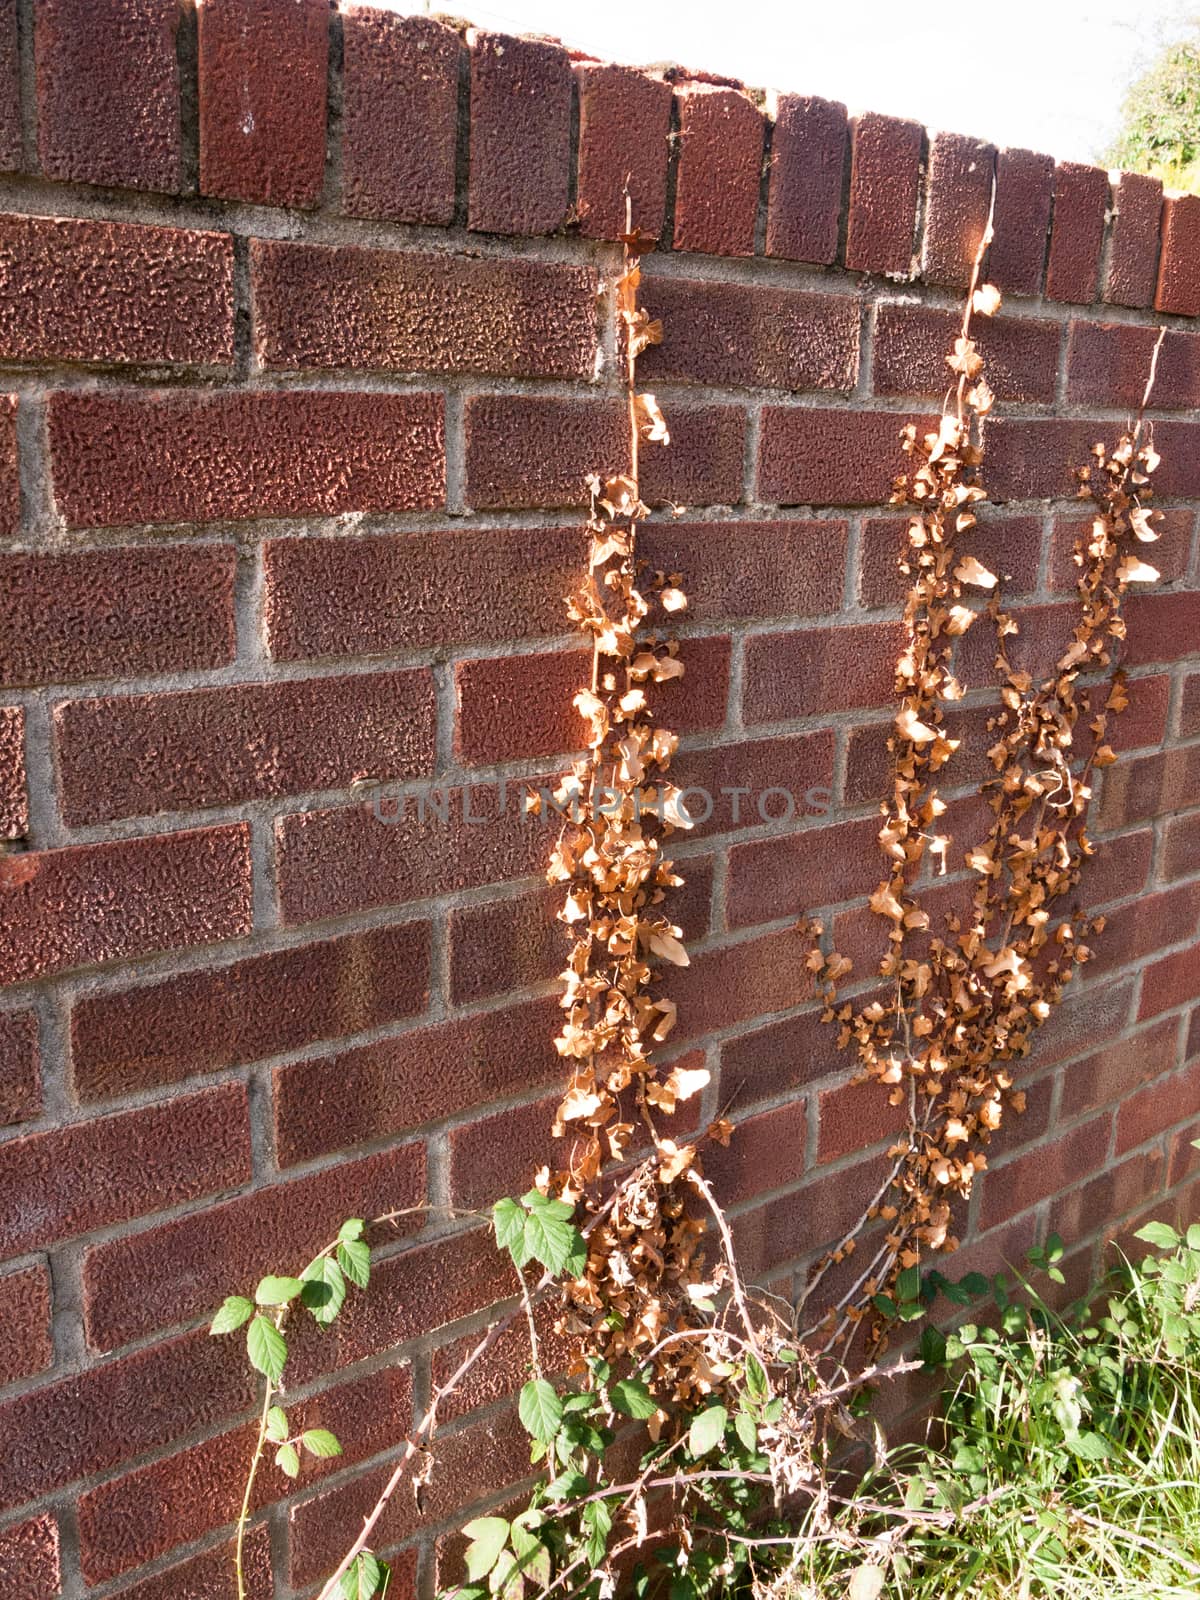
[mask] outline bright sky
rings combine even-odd
[[[753,86],[810,93],[844,101],[851,108],[910,116],[931,128],[976,135],[1002,145],[1022,145],[1066,159],[1096,160],[1114,132],[1125,88],[1163,44],[1180,36],[1200,13],[1200,0],[919,0],[588,0],[502,0],[476,4],[469,0],[377,0],[401,12],[454,11],[481,26],[513,32],[549,34],[601,58],[636,64],[674,62],[739,78]]]

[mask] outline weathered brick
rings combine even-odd
[[[1164,835],[1162,874],[1167,881],[1192,876],[1200,869],[1200,812],[1168,819]]]
[[[756,1281],[780,1265],[825,1251],[858,1225],[863,1212],[863,1195],[873,1194],[886,1175],[883,1158],[864,1160],[855,1171],[855,1182],[847,1183],[845,1173],[824,1174],[803,1184],[784,1197],[777,1197],[738,1216],[733,1226],[735,1246],[741,1271]]]
[[[931,139],[928,158],[927,199],[921,269],[925,281],[965,288],[970,281],[973,264],[989,220],[996,152],[990,144],[955,134],[937,133]]]
[[[834,757],[833,737],[829,729],[813,733],[762,739],[742,739],[703,750],[689,748],[674,757],[671,769],[672,780],[687,794],[684,803],[696,823],[689,838],[753,827],[784,817],[826,816],[832,806]]]
[[[51,397],[49,423],[56,501],[67,522],[74,527],[186,522],[310,513],[398,511],[439,506],[444,498],[443,401],[439,395],[296,391],[191,395],[178,392],[59,392]]]
[[[1129,666],[1161,659],[1175,660],[1178,635],[1164,636],[1159,631],[1162,625],[1187,627],[1194,621],[1200,625],[1200,596],[1193,607],[1185,594],[1176,595],[1155,591],[1126,600],[1126,615],[1132,631],[1122,655],[1124,665]],[[1052,591],[1075,593],[1083,568],[1073,559],[1077,544],[1090,536],[1092,516],[1063,514],[1054,518],[1046,582]],[[1195,514],[1190,508],[1161,509],[1155,527],[1161,537],[1148,556],[1167,582],[1185,577],[1189,565]],[[1162,622],[1156,620],[1161,609]]]
[[[709,623],[739,617],[753,618],[815,616],[840,609],[846,544],[846,524],[841,520],[788,518],[769,521],[721,521],[644,523],[639,534],[639,552],[662,571],[681,570],[689,603],[688,613]]]
[[[1003,581],[1006,595],[1026,593],[1036,588],[1040,565],[1043,526],[1039,517],[990,513],[972,532],[956,537],[956,550],[976,556]],[[873,607],[900,605],[911,581],[898,571],[898,560],[908,548],[907,520],[896,516],[869,517],[864,521],[860,560],[859,596],[863,605]]]
[[[37,1015],[31,1010],[8,1010],[0,1012],[0,1128],[33,1120],[41,1113],[42,1099]]]
[[[54,1515],[47,1512],[0,1530],[0,1584],[8,1600],[51,1600],[61,1589],[58,1524]]]
[[[251,1174],[249,1111],[245,1084],[227,1084],[161,1105],[145,1107],[96,1121],[80,1122],[0,1144],[0,1178],[9,1201],[0,1217],[0,1255],[14,1256],[105,1226],[210,1195],[248,1181]],[[87,1182],[80,1185],[78,1175],[86,1170]]]
[[[731,847],[726,897],[729,925],[740,927],[793,915],[800,917],[820,907],[868,894],[878,883],[881,871],[877,845],[878,821],[874,818],[839,824],[831,828],[814,828]],[[807,998],[810,992],[802,977],[802,955],[792,970],[791,1004]]]
[[[470,160],[467,223],[472,230],[504,234],[533,235],[552,233],[562,225],[568,209],[572,80],[570,57],[558,44],[479,30],[470,35]]]
[[[825,265],[835,262],[838,247],[844,182],[849,146],[846,106],[814,97],[782,95],[776,108],[770,158],[765,254],[770,256]]]
[[[513,1395],[528,1380],[530,1339],[523,1317],[502,1332],[486,1354],[477,1361],[438,1407],[439,1426]],[[571,1361],[573,1336],[556,1330],[552,1306],[543,1301],[534,1311],[543,1370],[555,1376],[566,1372]],[[452,1376],[479,1344],[479,1335],[469,1335],[441,1345],[433,1354],[432,1381],[440,1387]]]
[[[1200,1088],[1200,1060],[1196,1060],[1179,1072],[1161,1077],[1122,1101],[1117,1111],[1116,1154],[1123,1154],[1146,1143],[1193,1116]],[[1164,1071],[1174,1064],[1173,1059],[1163,1059]],[[1193,984],[1191,996],[1196,992]]]
[[[399,222],[447,226],[454,218],[459,68],[463,45],[454,29],[427,16],[396,16],[373,6],[351,5],[341,10],[343,40],[341,209],[352,216]]]
[[[670,446],[646,445],[640,453],[640,484],[643,497],[649,506],[682,506],[697,507],[740,504],[744,498],[747,416],[740,405],[671,405],[669,425]]]
[[[557,1059],[551,1040],[557,1025],[556,1002],[547,998],[410,1031],[346,1051],[277,1068],[274,1075],[276,1141],[281,1165],[290,1165],[367,1140],[395,1136],[416,1127],[555,1080]]]
[[[1162,497],[1190,499],[1200,498],[1200,424],[1193,421],[1169,420],[1156,423],[1154,429],[1154,443],[1162,458],[1154,478],[1155,493]]]
[[[608,477],[627,470],[629,449],[627,411],[619,402],[605,398],[566,398],[489,394],[469,396],[466,403],[466,499],[476,510],[527,507],[579,506],[587,503],[586,478],[594,472]]]
[[[1071,1121],[1084,1114],[1125,1099],[1147,1082],[1176,1065],[1175,1047],[1177,1023],[1175,1018],[1167,1018],[1130,1036],[1116,1039],[1101,1049],[1069,1065],[1062,1074],[1063,1085],[1060,1116]]]
[[[905,470],[908,461],[901,448],[900,433],[905,423],[922,419],[901,413],[767,406],[763,408],[758,456],[757,498],[767,503],[802,505],[870,505],[887,503],[896,476]]]
[[[704,1171],[720,1204],[725,1207],[744,1202],[771,1191],[794,1185],[805,1174],[806,1160],[807,1110],[804,1101],[796,1101],[753,1116],[739,1119],[729,1146],[706,1146],[704,1152]]]
[[[642,301],[651,316],[662,320],[667,331],[663,344],[649,348],[639,361],[639,380],[651,383],[671,380],[725,387],[852,390],[858,371],[859,305],[852,297],[816,294],[806,291],[647,275],[642,284]],[[674,407],[668,407],[668,427],[674,420]]]
[[[957,314],[910,304],[881,304],[877,311],[872,378],[875,393],[942,396],[954,380],[945,360],[957,337],[961,320]],[[985,363],[985,376],[993,388],[1009,402],[1049,402],[1055,399],[1060,329],[1049,320],[1001,316],[996,319],[980,319],[971,329]]]
[[[292,369],[333,368],[402,372],[471,371],[506,376],[591,377],[595,365],[597,276],[593,269],[520,260],[498,260],[255,239],[250,247],[258,352],[264,366]]]
[[[1108,1113],[1092,1119],[1038,1147],[988,1171],[982,1179],[981,1225],[990,1228],[1026,1210],[1084,1178],[1100,1171],[1106,1161],[1112,1124],[1112,1114]]]
[[[0,1507],[21,1506],[71,1482],[117,1466],[147,1450],[159,1448],[195,1430],[211,1428],[254,1404],[254,1383],[244,1362],[230,1360],[230,1348],[201,1329],[49,1382],[0,1403],[0,1420],[7,1445],[0,1461]]]
[[[1018,148],[1001,150],[997,156],[994,220],[994,237],[985,262],[985,275],[1004,292],[1022,295],[1035,295],[1040,292],[1046,255],[1054,182],[1054,163],[1051,157]]]
[[[747,641],[743,713],[748,723],[774,723],[822,712],[885,704],[891,696],[897,656],[903,647],[903,632],[899,625],[891,622],[758,635]]]
[[[1142,403],[1158,332],[1130,324],[1072,321],[1068,354],[1068,399],[1075,404],[1132,408],[1135,412]],[[1200,404],[1200,335],[1169,330],[1160,350],[1150,405],[1157,409],[1195,410]]]
[[[230,1541],[174,1563],[150,1576],[116,1590],[117,1600],[227,1600],[234,1555],[234,1543]],[[268,1525],[264,1522],[247,1528],[244,1557],[247,1600],[271,1600],[274,1592]]]
[[[989,422],[987,438],[987,485],[995,501],[1053,498],[1074,498],[1078,490],[1077,468],[1090,464],[1092,444],[1112,434],[1112,424],[1052,419],[1042,420],[998,420]]]
[[[5,1307],[5,1338],[0,1347],[0,1386],[34,1375],[52,1366],[54,1355],[51,1327],[51,1283],[46,1263],[41,1262],[0,1275],[0,1291]],[[0,1556],[0,1573],[4,1567]]]
[[[818,1162],[824,1162],[838,1159],[864,1150],[887,1139],[902,1137],[907,1123],[907,1109],[890,1104],[887,1089],[875,1080],[847,1082],[818,1094]]]
[[[281,907],[285,921],[293,924],[422,898],[446,891],[522,879],[542,870],[550,847],[550,819],[526,817],[521,806],[525,783],[505,785],[474,784],[465,789],[440,788],[427,796],[400,802],[382,798],[363,806],[310,811],[280,818],[276,826]],[[542,779],[553,788],[558,780]]]
[[[845,1067],[845,1059],[836,1049],[836,1031],[820,1021],[819,1012],[811,1011],[757,1028],[721,1044],[721,1101],[732,1104],[735,1121],[742,1106],[791,1092]]]
[[[1189,1003],[1200,990],[1200,950],[1191,948],[1162,957],[1146,967],[1143,976],[1139,1018],[1144,1019]],[[1174,1037],[1170,1041],[1170,1060],[1160,1059],[1157,1071],[1167,1070],[1174,1062]]]
[[[711,948],[694,956],[689,967],[672,975],[671,996],[678,1004],[678,1022],[671,1042],[683,1044],[717,1028],[724,1028],[791,1008],[797,1001],[797,977],[808,949],[805,937],[791,929]]]
[[[80,1566],[88,1583],[98,1583],[139,1566],[200,1535],[232,1522],[238,1514],[244,1490],[246,1454],[253,1449],[254,1424],[248,1424],[131,1471],[79,1496]],[[407,1367],[397,1365],[332,1387],[298,1404],[288,1404],[288,1422],[295,1431],[322,1426],[335,1434],[343,1448],[337,1461],[318,1461],[303,1451],[300,1486],[307,1489],[329,1474],[388,1447],[409,1428],[411,1413],[411,1380]],[[285,1496],[292,1489],[288,1479],[268,1464],[257,1478],[251,1507],[256,1511]]]
[[[907,277],[911,272],[924,130],[916,123],[870,113],[856,118],[853,127],[848,227],[844,262],[849,270]]]
[[[1053,672],[1059,659],[1073,641],[1073,630],[1079,617],[1076,604],[1065,602],[1052,605],[1031,605],[1021,609],[1016,635],[1005,638],[1006,656],[1016,670],[1029,672],[1038,682]],[[982,689],[997,685],[995,630],[983,625],[973,625],[962,639],[956,661],[956,674],[966,689]]]
[[[1154,304],[1158,310],[1191,316],[1200,315],[1200,195],[1185,194],[1167,197],[1164,201],[1162,223],[1162,248]]]
[[[1182,591],[1142,595],[1130,600],[1126,607],[1128,642],[1123,654],[1125,663],[1132,667],[1158,662],[1173,663],[1181,653],[1180,645],[1200,638],[1200,592]],[[1150,549],[1150,559],[1157,565],[1166,567],[1157,554],[1172,532],[1176,532],[1176,550],[1168,552],[1174,563],[1183,552],[1178,548],[1184,544],[1182,529],[1172,530],[1169,522],[1163,522],[1164,539]]]
[[[1108,175],[1103,169],[1065,161],[1056,168],[1052,229],[1046,269],[1046,294],[1049,299],[1077,303],[1089,303],[1096,299],[1107,209],[1110,199]]]
[[[365,776],[395,782],[433,773],[436,709],[432,676],[426,669],[190,690],[178,693],[68,700],[55,707],[54,723],[64,820],[74,827],[128,816],[233,804],[248,800],[348,788]]]
[[[0,984],[18,982],[48,973],[236,937],[250,931],[252,924],[249,830],[245,823],[169,834],[0,857]]]
[[[1143,893],[1137,900],[1109,918],[1102,937],[1094,941],[1094,955],[1088,969],[1089,979],[1123,966],[1141,963],[1164,948],[1193,939],[1200,916],[1200,884],[1187,884],[1151,893]]]
[[[649,73],[617,65],[586,62],[575,65],[579,102],[579,143],[577,208],[583,237],[615,240],[626,230],[626,190],[632,207],[632,223],[643,235],[656,240],[661,233],[664,219],[672,93],[670,85]]]
[[[25,766],[25,713],[23,707],[1,707],[0,712],[0,839],[22,839],[28,831],[29,821]]]
[[[90,1347],[106,1351],[169,1324],[211,1313],[230,1290],[287,1261],[301,1262],[329,1241],[346,1215],[371,1216],[422,1203],[425,1195],[425,1153],[422,1144],[409,1144],[303,1177],[257,1189],[225,1202],[90,1247],[84,1261],[85,1326]],[[391,1225],[389,1237],[415,1230],[420,1221],[409,1217]]]
[[[456,751],[465,765],[485,765],[583,750],[587,729],[573,703],[573,697],[588,681],[590,654],[576,650],[463,661],[456,666],[455,687],[457,710]],[[725,720],[730,643],[726,637],[685,641],[679,650],[690,692],[672,693],[672,684],[650,688],[651,703],[676,731],[691,732],[719,728]]]
[[[0,172],[18,172],[23,164],[19,46],[16,0],[0,0]]]
[[[733,89],[704,84],[690,84],[678,90],[679,149],[675,199],[674,249],[721,255],[744,256],[753,255],[763,159],[764,126],[762,114],[746,96]]]
[[[196,1074],[220,1071],[325,1040],[361,1032],[422,1012],[429,1001],[429,923],[413,922],[343,935],[323,942],[264,952],[240,961],[131,988],[83,995],[74,1004],[71,1016],[72,1079],[77,1096],[85,1102],[176,1082]]]
[[[176,193],[181,187],[181,108],[176,43],[182,12],[175,0],[45,0],[34,11],[34,47],[36,63],[39,159],[44,174],[55,179]]]
[[[537,1170],[549,1159],[556,1167],[565,1165],[570,1144],[553,1141],[549,1133],[561,1095],[556,1094],[524,1106],[508,1109],[451,1130],[449,1136],[451,1205],[466,1208],[485,1208],[503,1196],[528,1190]]]
[[[1134,308],[1148,308],[1153,301],[1157,278],[1164,189],[1160,180],[1141,173],[1122,173],[1114,188],[1114,206],[1108,264],[1103,296],[1108,302]]]
[[[0,215],[0,357],[12,363],[194,364],[229,365],[233,358],[233,253],[230,235],[72,218],[31,217]]]
[[[183,544],[50,555],[18,554],[0,557],[0,681],[7,685],[62,683],[97,676],[127,675],[222,666],[236,654],[233,600],[236,552],[231,544]]]
[[[1128,824],[1185,809],[1192,805],[1200,783],[1200,746],[1191,745],[1121,761],[1104,772],[1099,805],[1094,826],[1104,830],[1116,829]]]
[[[20,517],[20,492],[16,425],[18,402],[16,394],[0,395],[0,534],[12,534],[18,530]]]
[[[207,195],[279,206],[312,207],[320,201],[324,181],[326,100],[329,12],[326,0],[281,0],[267,9],[251,0],[207,0],[199,10],[200,188]]]
[[[1101,1175],[1061,1196],[1052,1196],[1048,1209],[1048,1226],[1065,1239],[1073,1242],[1094,1234],[1102,1227],[1107,1234],[1115,1222],[1135,1207],[1142,1205],[1154,1194],[1161,1192],[1166,1165],[1162,1152],[1158,1149],[1121,1162],[1114,1161]],[[1083,1286],[1085,1292],[1092,1291],[1096,1275],[1090,1272]]]

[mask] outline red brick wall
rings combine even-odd
[[[8,1600],[66,1595],[217,1600],[253,1402],[234,1345],[208,1339],[204,1321],[227,1290],[304,1259],[342,1217],[422,1202],[477,1206],[523,1183],[546,1154],[559,939],[539,873],[547,840],[499,798],[499,782],[558,770],[579,733],[568,702],[581,667],[560,603],[582,557],[583,474],[623,463],[611,288],[624,178],[659,249],[646,260],[646,299],[668,336],[645,361],[676,442],[645,469],[649,497],[689,507],[647,529],[648,553],[686,574],[688,678],[671,707],[689,783],[832,794],[790,822],[723,805],[687,844],[681,914],[694,962],[676,981],[678,1047],[704,1059],[743,1128],[714,1172],[754,1272],[785,1285],[863,1206],[892,1126],[877,1094],[845,1086],[845,1071],[804,998],[797,915],[824,910],[844,947],[871,956],[860,900],[879,875],[873,844],[899,608],[896,519],[885,507],[901,421],[937,406],[957,300],[997,173],[994,274],[1009,298],[984,340],[1002,415],[989,432],[993,508],[979,537],[1020,598],[1031,651],[1053,646],[1070,615],[1071,470],[1138,398],[1156,326],[1169,323],[1154,410],[1168,514],[1161,590],[1130,606],[1133,702],[1102,797],[1089,901],[1112,910],[1100,956],[1027,1065],[1030,1112],[1001,1138],[967,1220],[970,1257],[991,1263],[1057,1225],[1081,1277],[1112,1230],[1192,1192],[1200,1104],[1200,593],[1194,540],[1200,477],[1200,198],[1163,200],[1157,184],[985,145],[791,96],[767,114],[736,86],[665,79],[572,58],[559,47],[304,0],[109,0],[5,0],[0,6],[0,362],[0,827],[0,1115],[0,1590]],[[343,1460],[311,1465],[288,1501],[266,1474],[253,1569],[302,1591],[335,1562],[411,1410],[511,1281],[478,1226],[417,1222],[385,1242],[372,1291],[327,1337],[298,1337],[292,1405],[342,1435]],[[519,1480],[529,1458],[509,1404],[522,1356],[514,1338],[456,1411],[424,1522],[399,1495],[380,1542],[404,1548],[397,1598],[435,1578],[438,1530],[465,1504]],[[414,794],[432,780],[463,791],[487,826],[416,815]],[[374,817],[360,781],[382,779],[409,801],[402,821]]]

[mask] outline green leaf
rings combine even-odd
[[[320,1256],[309,1264],[302,1273],[301,1299],[317,1323],[324,1326],[333,1322],[344,1304],[347,1291],[344,1276],[336,1260],[328,1256]]]
[[[360,1289],[367,1289],[370,1275],[371,1255],[370,1247],[365,1241],[351,1240],[340,1243],[337,1250],[337,1261],[346,1278]]]
[[[268,1275],[261,1280],[255,1291],[255,1300],[258,1305],[273,1307],[285,1305],[300,1294],[303,1286],[301,1280],[296,1278]]]
[[[768,1386],[766,1374],[760,1362],[753,1353],[747,1355],[746,1362],[746,1377],[747,1387],[750,1395],[756,1399],[762,1399],[767,1395]]]
[[[380,1590],[388,1574],[388,1568],[369,1551],[362,1551],[343,1575],[340,1584],[343,1600],[371,1600]]]
[[[539,1212],[558,1220],[568,1220],[574,1215],[574,1208],[567,1202],[545,1196],[535,1188],[522,1197],[523,1204],[532,1212]]]
[[[946,1362],[947,1344],[945,1336],[935,1327],[927,1326],[922,1333],[919,1345],[919,1352],[927,1370],[932,1371],[942,1366]]]
[[[287,1355],[287,1344],[282,1334],[270,1319],[259,1314],[254,1316],[247,1331],[247,1352],[251,1365],[273,1384],[277,1384],[281,1378]]]
[[[902,1303],[914,1301],[918,1297],[920,1290],[920,1269],[916,1266],[911,1266],[901,1271],[897,1277],[895,1286],[897,1299]]]
[[[588,1557],[593,1567],[598,1566],[606,1554],[608,1537],[613,1524],[612,1513],[605,1501],[592,1501],[583,1508],[582,1519],[588,1534],[587,1543]]]
[[[275,1464],[291,1478],[295,1478],[299,1475],[300,1465],[299,1456],[295,1446],[290,1443],[284,1443],[279,1446],[275,1456]]]
[[[518,1267],[523,1266],[529,1257],[525,1239],[526,1210],[513,1198],[503,1198],[493,1205],[493,1224],[499,1248],[509,1251]]]
[[[786,1364],[795,1364],[798,1360],[798,1351],[789,1347],[784,1347],[778,1350],[776,1359],[781,1363]]]
[[[748,1412],[740,1412],[735,1418],[735,1429],[739,1439],[747,1450],[753,1452],[757,1447],[757,1425],[753,1417]]]
[[[692,1456],[698,1458],[708,1453],[723,1439],[728,1418],[725,1406],[711,1405],[702,1410],[693,1420],[689,1430],[688,1447]]]
[[[1186,1239],[1188,1247],[1193,1250],[1200,1250],[1200,1223],[1194,1223],[1189,1226],[1187,1232]]]
[[[563,1409],[562,1402],[552,1385],[544,1379],[535,1379],[525,1384],[520,1393],[518,1410],[521,1422],[532,1437],[547,1444],[553,1441],[557,1434],[562,1421]]]
[[[549,1207],[535,1208],[526,1218],[524,1234],[526,1251],[552,1274],[559,1275],[572,1259],[577,1259],[576,1252],[581,1235],[564,1219],[551,1213]]]
[[[210,1329],[210,1335],[220,1335],[235,1331],[243,1325],[254,1312],[254,1304],[243,1296],[231,1295],[225,1300],[213,1319]]]
[[[1082,1431],[1078,1433],[1065,1435],[1064,1441],[1070,1451],[1076,1456],[1089,1461],[1101,1461],[1106,1459],[1110,1453],[1107,1441],[1098,1432]]]
[[[510,1525],[506,1519],[498,1517],[480,1517],[465,1525],[463,1531],[471,1542],[465,1553],[465,1563],[469,1580],[476,1583],[486,1577],[495,1565],[509,1537]]]
[[[891,1318],[895,1316],[897,1309],[895,1301],[885,1294],[877,1293],[871,1296],[872,1303],[877,1311],[885,1317]]]
[[[654,1415],[659,1408],[645,1383],[638,1379],[624,1378],[613,1384],[610,1391],[610,1398],[614,1408],[625,1415],[635,1419],[646,1419]]]
[[[301,1445],[313,1456],[324,1459],[340,1456],[343,1448],[336,1436],[330,1430],[318,1428],[304,1431],[300,1438]]]
[[[1136,1238],[1162,1249],[1173,1249],[1180,1243],[1180,1236],[1175,1229],[1166,1223],[1154,1221],[1147,1224],[1137,1231]]]
[[[270,1408],[267,1414],[267,1421],[266,1438],[273,1443],[281,1443],[287,1440],[289,1431],[287,1417],[282,1408],[277,1406]]]
[[[344,1243],[352,1242],[362,1239],[365,1231],[365,1224],[362,1218],[353,1218],[346,1221],[339,1230],[338,1239]]]

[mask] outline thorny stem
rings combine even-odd
[[[256,1441],[246,1481],[236,1528],[235,1553],[235,1568],[238,1600],[246,1600],[244,1549],[246,1529],[250,1516],[250,1509],[256,1478],[265,1450],[268,1426],[268,1416],[275,1394],[274,1385],[266,1379]],[[282,1316],[277,1316],[274,1321],[277,1328],[282,1324]]]

